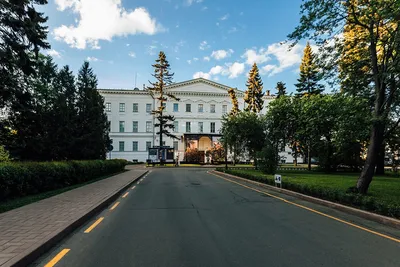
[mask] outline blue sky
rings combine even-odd
[[[286,45],[280,44],[298,23],[301,0],[255,0],[251,1],[225,0],[50,0],[44,11],[49,18],[49,39],[52,49],[46,52],[52,55],[58,65],[69,65],[76,72],[85,60],[89,60],[99,80],[99,88],[133,88],[135,84],[135,73],[137,73],[137,86],[141,88],[143,84],[147,85],[153,71],[151,66],[161,49],[165,52],[175,74],[174,81],[178,82],[198,77],[203,77],[226,85],[244,90],[248,72],[253,62],[258,63],[265,89],[273,89],[278,81],[285,81],[289,91],[293,91],[304,46],[302,42],[289,52]]]

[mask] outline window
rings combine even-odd
[[[108,102],[105,104],[106,110],[106,112],[111,112],[111,104],[112,103]]]
[[[162,143],[162,146],[166,146],[164,145],[166,144],[164,140]]]
[[[179,125],[178,121],[174,121],[173,123],[174,127],[173,133],[174,131],[175,133],[179,132]]]
[[[204,108],[203,110],[203,104],[198,104],[198,111],[199,113],[203,113]]]
[[[215,122],[211,122],[210,125],[210,131],[211,133],[215,133]]]
[[[152,121],[146,121],[146,132],[148,132],[148,133],[153,131],[152,126]]]
[[[125,112],[125,103],[119,103],[119,112]]]
[[[186,132],[189,133],[191,132],[191,122],[186,122]]]
[[[132,132],[134,133],[138,133],[138,121],[133,121]]]
[[[191,104],[186,104],[186,112],[191,112]]]
[[[165,111],[166,109],[166,103],[164,103],[166,102],[162,103],[162,105],[164,108]]]
[[[110,133],[111,131],[111,121],[108,121],[108,129]]]
[[[133,103],[132,110],[132,112],[137,113],[138,111],[138,103]]]
[[[227,105],[223,105],[222,108],[222,113],[225,114],[227,113]]]
[[[149,113],[149,115],[152,111],[152,104],[146,104],[146,113]]]
[[[211,104],[210,107],[210,111],[211,113],[215,113],[215,104]]]
[[[173,143],[173,147],[176,152],[178,149],[178,145],[179,145],[178,141],[174,141]]]
[[[137,141],[133,141],[132,144],[132,150],[133,152],[137,152],[138,150],[138,142]]]
[[[179,112],[179,104],[178,103],[174,103],[173,106],[173,111],[175,112]]]
[[[119,132],[122,132],[120,133],[125,132],[125,121],[120,121],[119,124]]]
[[[150,150],[148,149],[151,148],[151,141],[146,141],[146,151]]]
[[[125,145],[124,141],[120,141],[119,144],[119,151],[122,151],[120,152],[124,151],[124,145]]]
[[[203,122],[198,122],[198,129],[199,133],[203,133]]]

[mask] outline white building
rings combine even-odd
[[[181,100],[179,101],[169,100],[166,104],[166,113],[175,116],[175,128],[174,133],[181,140],[175,140],[168,137],[163,137],[164,145],[172,147],[179,153],[180,160],[184,160],[184,153],[187,147],[194,144],[200,151],[207,151],[220,136],[221,118],[224,114],[230,112],[232,106],[228,91],[230,87],[206,79],[201,78],[169,85],[168,90]],[[118,158],[141,161],[145,162],[148,157],[147,147],[159,146],[159,137],[155,134],[158,130],[153,127],[154,119],[151,113],[157,103],[146,90],[106,89],[99,89],[100,94],[105,98],[106,113],[111,124],[110,137],[113,141],[113,151],[108,155],[112,158]],[[244,108],[244,91],[236,90],[240,110]],[[264,106],[263,112],[265,114],[268,104],[275,98],[267,93],[264,97]],[[293,157],[287,152],[282,152],[282,156],[286,156],[286,162],[293,162]]]

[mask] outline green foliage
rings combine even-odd
[[[280,96],[285,96],[286,94],[286,84],[282,82],[278,82],[276,86],[277,94],[277,98],[282,97]]]
[[[54,162],[31,162],[19,163],[13,162],[0,164],[0,201],[36,194],[85,182],[98,178],[102,176],[119,172],[123,170],[126,164],[126,160],[109,160],[105,161],[99,160],[91,161],[76,161]]]
[[[275,174],[279,163],[280,158],[277,150],[275,145],[271,142],[267,140],[264,145],[264,146],[261,151],[257,153],[259,168],[263,173],[270,174]]]
[[[174,139],[178,139],[180,138],[170,132],[174,129],[173,123],[175,119],[174,116],[164,114],[164,103],[169,99],[173,99],[179,102],[179,99],[169,92],[168,93],[167,86],[173,83],[172,82],[174,73],[170,73],[170,65],[168,61],[164,52],[160,51],[159,56],[155,64],[151,65],[154,69],[154,74],[151,75],[156,79],[156,82],[150,82],[151,86],[147,88],[152,96],[157,99],[159,105],[157,109],[153,110],[153,113],[158,121],[154,126],[159,127],[159,131],[157,133],[159,136],[159,146],[161,147],[163,143],[163,137],[164,135]]]
[[[4,107],[11,101],[15,101],[15,97],[23,94],[26,89],[24,78],[35,73],[36,59],[40,48],[46,49],[50,47],[46,41],[47,33],[47,27],[43,25],[48,19],[41,13],[36,11],[35,6],[47,4],[47,0],[25,0],[21,1],[0,1],[0,23],[1,27],[0,36],[1,43],[0,50],[0,108]]]
[[[321,75],[315,62],[316,60],[309,43],[305,46],[302,62],[300,66],[300,77],[297,84],[295,84],[297,93],[296,96],[307,96],[321,94],[324,89],[323,85],[319,84],[320,80],[322,79],[322,75]]]
[[[397,178],[379,177],[374,181],[374,186],[371,190],[370,195],[364,195],[347,192],[347,188],[354,183],[357,178],[356,174],[351,175],[347,174],[323,174],[314,172],[294,171],[289,172],[279,172],[282,176],[282,184],[283,188],[319,198],[359,208],[395,218],[400,218],[400,196],[398,192],[400,189],[400,182]],[[269,176],[255,170],[243,170],[229,169],[226,171],[222,167],[217,170],[248,179],[268,184],[274,185],[274,181],[273,176]]]
[[[261,78],[259,74],[259,70],[256,63],[254,63],[252,68],[250,71],[248,80],[246,84],[247,88],[248,88],[245,93],[244,100],[246,104],[247,102],[247,107],[244,109],[247,111],[256,112],[258,113],[262,111],[264,102],[262,98],[264,95],[264,93],[262,93],[263,88],[263,84]]]
[[[8,151],[3,147],[5,146],[0,146],[0,162],[5,162],[10,160],[10,156]]]

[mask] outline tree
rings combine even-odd
[[[226,153],[229,150],[232,154],[232,162],[234,166],[238,161],[239,157],[243,154],[245,149],[245,145],[244,140],[240,137],[239,133],[242,131],[241,126],[239,123],[238,115],[242,113],[235,114],[229,115],[224,115],[222,119],[222,126],[220,132],[222,136],[220,141],[223,145]]]
[[[228,93],[231,99],[232,104],[232,108],[230,112],[230,115],[236,115],[240,112],[238,102],[235,91],[233,88],[230,88],[228,91]]]
[[[276,87],[277,93],[277,98],[281,97],[282,96],[286,95],[286,84],[282,82],[278,82]]]
[[[300,77],[297,84],[295,84],[298,97],[299,96],[307,96],[319,94],[324,91],[323,85],[319,84],[322,77],[319,72],[318,68],[315,62],[315,58],[310,45],[308,41],[304,51],[303,59],[300,66]]]
[[[5,162],[10,160],[10,155],[8,151],[3,147],[5,146],[0,146],[0,162]]]
[[[85,61],[78,73],[77,84],[77,88],[78,92],[76,104],[78,111],[77,134],[76,145],[74,148],[74,159],[105,159],[106,153],[111,141],[109,138],[109,124],[106,112],[105,114],[104,100],[97,90],[97,78],[92,69],[87,61]]]
[[[320,1],[307,0],[303,3],[301,11],[302,15],[301,21],[289,38],[295,42],[303,38],[311,38],[320,44],[328,43],[344,25],[353,29],[357,27],[363,28],[362,34],[356,34],[358,41],[363,42],[368,49],[369,54],[367,62],[371,72],[373,91],[372,125],[370,131],[370,137],[366,161],[356,185],[356,190],[361,193],[366,194],[373,177],[379,152],[383,143],[387,129],[388,117],[398,103],[400,83],[398,76],[400,72],[400,37],[399,19],[400,1],[378,0],[364,1],[362,5],[357,1],[338,1],[334,0]],[[331,46],[330,50],[339,53],[330,53],[329,57],[323,58],[330,66],[335,66],[342,51],[341,46]],[[339,44],[343,43],[339,38],[335,38]],[[336,69],[325,68],[327,71]],[[322,49],[328,50],[325,45]],[[400,120],[395,124],[396,128]]]
[[[41,48],[46,49],[50,47],[46,41],[47,33],[47,28],[43,25],[48,19],[41,13],[36,11],[34,5],[42,5],[47,4],[47,0],[25,0],[19,1],[14,0],[10,1],[0,1],[0,38],[1,42],[0,51],[0,108],[4,107],[9,101],[13,99],[16,93],[21,94],[24,88],[24,81],[23,76],[28,76],[34,74],[34,69],[39,50]]]
[[[153,112],[153,113],[158,121],[154,126],[159,128],[157,133],[159,136],[159,146],[162,147],[164,135],[174,139],[178,139],[180,138],[170,132],[174,129],[173,121],[175,120],[174,116],[170,115],[164,113],[165,106],[164,105],[168,99],[173,99],[177,101],[180,100],[168,91],[167,86],[171,84],[173,77],[174,73],[170,73],[170,65],[168,61],[164,52],[160,51],[159,56],[155,64],[151,65],[154,69],[154,74],[151,75],[157,80],[154,83],[150,82],[151,86],[147,88],[151,94],[155,96],[158,101],[159,106]]]
[[[246,106],[245,110],[248,111],[260,113],[263,108],[263,106],[264,102],[262,98],[264,95],[264,93],[262,93],[263,85],[261,78],[259,74],[259,70],[256,63],[254,63],[252,68],[250,71],[248,80],[246,84],[247,88],[248,88],[245,93],[244,100],[247,104],[247,108]]]

